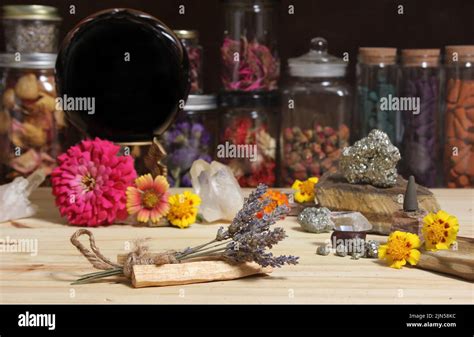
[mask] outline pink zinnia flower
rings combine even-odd
[[[56,203],[59,208],[61,215],[66,217],[69,223],[74,225],[95,226],[111,224],[116,220],[122,220],[127,217],[126,206],[126,188],[133,183],[136,174],[132,157],[119,155],[120,147],[110,142],[97,138],[93,140],[84,140],[80,144],[73,146],[65,153],[58,157],[58,167],[52,171],[52,181],[53,193],[56,197]]]
[[[147,174],[136,178],[135,183],[136,187],[131,186],[127,188],[127,210],[130,215],[137,214],[137,220],[140,222],[147,222],[151,220],[152,223],[156,223],[164,216],[168,213],[170,207],[168,202],[169,192],[168,194],[169,184],[164,176],[157,176],[154,180],[151,174]]]

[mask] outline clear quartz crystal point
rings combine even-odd
[[[330,217],[332,221],[333,221],[335,225],[335,229],[339,231],[369,231],[373,228],[371,224],[366,217],[359,212],[341,211],[343,212],[331,212]]]
[[[45,180],[45,174],[43,170],[38,169],[27,178],[19,177],[15,178],[11,183],[5,184],[0,186],[0,222],[4,222],[21,218],[29,217],[35,214],[36,210],[36,206],[30,202],[29,197],[32,192]]]
[[[244,202],[244,198],[242,192],[238,183],[229,167],[225,165],[215,161],[209,164],[205,161],[200,159],[195,161],[192,166],[190,171],[193,187],[196,193],[200,196],[201,200],[200,211],[203,217],[207,222],[211,222],[219,220],[227,220],[231,221],[242,207]]]

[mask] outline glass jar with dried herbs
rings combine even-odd
[[[168,180],[171,186],[176,187],[192,187],[190,170],[194,161],[200,159],[211,162],[214,157],[216,146],[217,129],[218,125],[217,104],[217,97],[214,95],[189,95],[187,102],[183,110],[178,115],[177,119],[165,133],[161,137],[163,145],[168,153],[165,159],[168,169]]]
[[[221,77],[223,89],[227,91],[272,91],[278,88],[278,81],[280,74],[280,63],[277,51],[277,35],[278,1],[266,0],[223,0],[224,6],[224,18],[225,24],[223,41],[221,47],[221,57],[222,65]]]
[[[367,136],[372,129],[378,129],[385,132],[389,137],[393,144],[399,145],[400,139],[400,110],[390,103],[392,99],[397,97],[398,93],[399,68],[397,64],[397,48],[362,47],[359,50],[358,61],[356,70],[357,76],[357,86],[355,110],[354,131],[354,140]]]
[[[440,157],[440,116],[441,82],[440,49],[403,49],[402,56],[400,95],[412,104],[401,107],[402,134],[402,140],[400,148],[402,156],[400,168],[401,174],[406,178],[413,175],[418,184],[428,187],[437,187]]]
[[[446,46],[445,52],[446,74],[446,92],[444,134],[444,171],[447,187],[452,188],[474,188],[474,66],[474,45],[454,45],[452,46]]]
[[[242,92],[221,94],[220,99],[221,110],[219,124],[219,143],[216,149],[216,159],[228,165],[233,172],[241,187],[255,187],[262,183],[273,187],[277,182],[277,149],[279,102],[280,98],[278,92],[260,93],[249,93]]]
[[[291,186],[296,179],[305,180],[314,176],[318,177],[327,172],[335,172],[338,166],[338,162],[342,148],[349,145],[349,120],[352,103],[352,89],[345,80],[347,64],[344,60],[327,53],[327,41],[323,38],[313,38],[311,42],[309,52],[299,57],[289,59],[289,80],[283,92],[282,107],[280,144],[281,156],[281,174],[283,186]]]
[[[17,52],[24,53],[54,53],[57,51],[59,31],[59,27],[61,20],[56,7],[37,5],[8,5],[3,7],[3,14],[2,19],[5,42],[5,48],[8,53],[13,53]]]
[[[174,30],[175,33],[185,48],[187,52],[190,65],[190,79],[191,83],[190,94],[203,94],[203,79],[202,75],[203,59],[203,49],[201,45],[199,45],[199,32],[195,30]]]
[[[2,142],[2,172],[1,179],[7,182],[18,176],[26,176],[41,167],[48,173],[55,167],[56,157],[60,152],[62,142],[59,137],[59,133],[64,130],[66,125],[63,111],[58,109],[56,105],[56,93],[54,75],[54,69],[56,54],[38,54],[25,54],[21,56],[21,60],[16,59],[17,55],[13,54],[3,54],[0,58],[4,64],[0,65],[6,67],[5,78],[5,88],[1,93],[3,110],[8,121],[1,129],[2,134],[7,135],[7,141]]]

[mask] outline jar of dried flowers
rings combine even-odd
[[[168,168],[168,181],[172,187],[192,187],[191,181],[190,170],[192,165],[195,160],[202,159],[208,162],[212,161],[216,147],[217,127],[217,97],[214,95],[189,95],[184,109],[180,112],[176,121],[162,136],[162,143],[168,154],[165,160]]]
[[[222,109],[219,122],[219,143],[216,148],[216,159],[228,165],[233,172],[241,187],[256,187],[260,183],[273,187],[277,182],[277,142],[279,106],[279,96],[278,92],[260,93],[229,93],[221,95],[220,102]]]
[[[328,54],[326,40],[322,38],[311,39],[310,50],[307,54],[289,60],[289,72],[290,78],[283,92],[282,103],[281,130],[281,174],[283,186],[291,186],[295,180],[306,180],[311,177],[317,177],[328,171],[337,171],[338,161],[342,148],[349,144],[349,129],[348,125],[352,100],[352,89],[344,80],[347,64],[344,60]]]
[[[2,125],[0,132],[3,136],[2,147],[1,179],[7,182],[20,175],[27,176],[41,166],[48,174],[55,164],[56,156],[61,150],[62,136],[66,126],[63,111],[58,109],[56,105],[56,93],[54,77],[54,69],[56,54],[49,54],[36,53],[23,55],[15,54],[4,54],[0,56],[0,67],[5,66],[5,88],[1,93],[3,110]]]
[[[191,83],[190,94],[203,94],[203,79],[202,75],[203,59],[203,49],[201,45],[199,45],[199,32],[195,30],[175,30],[174,32],[180,40],[187,52],[190,65],[190,79]]]
[[[277,35],[278,1],[266,0],[223,0],[224,6],[224,18],[225,24],[223,41],[221,47],[222,68],[221,77],[223,89],[227,91],[269,91],[276,90],[280,72],[280,63],[277,51]]]

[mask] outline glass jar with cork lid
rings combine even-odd
[[[396,48],[359,47],[358,63],[356,68],[357,84],[357,89],[355,111],[356,118],[355,123],[356,134],[354,140],[367,136],[372,129],[378,129],[384,131],[396,146],[400,138],[400,120],[399,111],[391,108],[390,99],[397,97],[398,79],[397,52]]]
[[[352,89],[345,80],[346,69],[348,64],[344,60],[329,54],[327,50],[328,44],[324,38],[313,38],[310,44],[310,51],[300,57],[289,59],[288,66],[290,78],[283,91],[282,104],[280,145],[281,159],[281,174],[283,186],[291,186],[296,179],[303,180],[313,176],[319,176],[327,172],[337,171],[338,161],[342,148],[349,145],[349,138],[350,134],[348,126],[352,103]]]
[[[56,53],[58,45],[59,27],[62,20],[56,7],[37,5],[8,5],[2,7],[3,11],[2,19],[5,42],[5,48],[8,53]]]
[[[427,187],[435,187],[438,182],[438,170],[440,159],[440,106],[440,88],[441,82],[440,49],[404,49],[401,53],[402,57],[400,94],[408,103],[400,110],[403,133],[400,149],[402,154],[401,168],[401,174],[406,178],[413,175],[417,183]]]
[[[453,46],[445,46],[446,89],[445,116],[444,171],[447,187],[454,188],[470,188],[474,187],[474,66],[474,45],[462,46]]]

